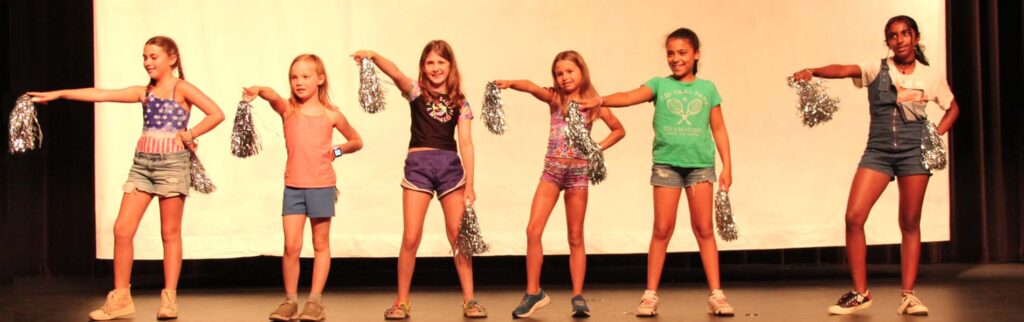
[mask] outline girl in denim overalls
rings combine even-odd
[[[852,184],[846,212],[846,242],[848,259],[855,288],[841,297],[836,304],[827,309],[832,314],[847,314],[869,307],[872,303],[866,280],[866,248],[864,224],[872,207],[891,180],[897,179],[899,191],[899,222],[902,234],[901,258],[902,264],[902,285],[901,300],[896,312],[900,314],[926,315],[928,310],[914,294],[920,251],[920,233],[919,226],[924,195],[931,173],[922,164],[921,140],[925,132],[926,116],[924,109],[931,101],[947,111],[937,126],[939,134],[945,134],[950,129],[959,114],[957,105],[944,78],[928,66],[928,62],[919,46],[920,36],[916,22],[908,16],[895,16],[888,21],[884,30],[887,46],[895,55],[884,59],[871,61],[858,65],[830,65],[818,68],[810,68],[794,73],[794,79],[809,80],[813,76],[828,78],[852,78],[858,87],[867,85],[871,119],[868,142]]]
[[[151,80],[147,86],[136,86],[115,90],[91,88],[45,92],[29,92],[35,102],[43,103],[57,99],[97,102],[143,103],[144,121],[143,132],[138,141],[133,165],[129,173],[118,215],[113,226],[114,242],[114,290],[110,291],[103,307],[88,314],[91,320],[110,320],[133,314],[135,310],[129,287],[133,258],[133,238],[146,208],[154,197],[159,199],[164,257],[164,288],[161,293],[161,303],[156,316],[161,319],[177,318],[178,314],[176,303],[176,291],[182,258],[181,224],[185,198],[189,192],[190,176],[189,150],[194,151],[197,146],[197,137],[211,130],[225,118],[217,105],[197,88],[184,80],[178,48],[171,38],[158,36],[150,39],[145,43],[143,54],[144,66]],[[192,105],[196,106],[206,114],[202,121],[190,129],[187,128]],[[172,74],[173,69],[177,69],[178,76]]]

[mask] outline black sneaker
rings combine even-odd
[[[571,299],[572,307],[572,317],[577,318],[586,318],[590,316],[589,309],[587,304],[587,300],[581,295],[576,295]]]
[[[866,291],[863,295],[855,291],[850,291],[842,296],[835,305],[830,306],[827,311],[831,314],[841,315],[850,314],[859,310],[865,309],[870,307],[872,303],[871,302],[870,292]]]

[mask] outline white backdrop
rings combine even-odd
[[[409,135],[408,107],[396,88],[389,88],[387,111],[376,115],[365,114],[357,104],[357,67],[348,54],[366,47],[389,57],[408,75],[416,77],[419,53],[428,40],[445,39],[454,47],[463,77],[463,87],[477,114],[487,80],[524,78],[549,87],[551,61],[557,52],[574,48],[587,59],[595,86],[603,94],[634,89],[651,77],[669,74],[664,57],[664,37],[679,26],[696,30],[702,42],[699,77],[714,80],[724,100],[722,105],[732,144],[734,184],[730,193],[741,239],[718,244],[721,250],[835,246],[844,244],[844,211],[850,183],[866,141],[868,122],[866,90],[857,90],[849,80],[829,80],[830,92],[843,100],[835,120],[812,130],[802,126],[795,111],[795,93],[785,85],[785,77],[801,68],[832,63],[854,63],[886,56],[882,28],[889,17],[906,13],[918,21],[932,66],[945,70],[945,11],[941,1],[646,1],[340,1],[153,1],[95,0],[96,85],[102,88],[117,88],[148,83],[140,58],[144,41],[154,35],[168,35],[178,42],[186,78],[217,102],[226,114],[226,121],[201,139],[200,156],[219,190],[210,195],[196,194],[186,202],[183,227],[186,258],[223,258],[281,254],[283,246],[280,215],[285,153],[280,119],[263,100],[256,103],[255,119],[265,151],[244,161],[229,154],[231,124],[242,86],[267,85],[287,96],[289,62],[300,53],[318,53],[327,65],[332,97],[364,139],[364,149],[334,162],[341,194],[331,232],[332,255],[342,257],[397,257],[402,232],[400,179]],[[547,108],[527,94],[504,91],[509,132],[502,136],[491,135],[480,122],[474,122],[477,206],[484,237],[491,245],[491,255],[524,255],[525,231],[531,200],[541,172],[548,130]],[[606,153],[610,178],[591,190],[585,233],[588,253],[646,253],[653,215],[650,174],[652,104],[614,110],[627,129],[627,137]],[[96,244],[98,258],[112,258],[112,229],[141,122],[140,105],[104,103],[96,108]],[[947,171],[933,175],[925,202],[922,226],[924,241],[948,240],[949,189]],[[876,205],[866,228],[869,244],[899,243],[896,185],[892,184]],[[136,258],[162,258],[157,202],[148,208],[135,240]],[[438,203],[429,208],[420,256],[449,255]],[[564,211],[559,203],[543,237],[547,254],[567,254]],[[683,198],[680,225],[669,251],[696,251]],[[304,255],[313,254],[307,228]],[[594,137],[603,137],[608,130],[599,124]],[[193,126],[204,114],[194,109]],[[935,119],[941,115],[939,108],[928,109]]]

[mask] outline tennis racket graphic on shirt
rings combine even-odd
[[[681,120],[677,121],[677,125],[681,125],[681,123],[685,121],[688,125],[692,126],[693,125],[688,119],[689,117],[700,113],[703,107],[703,101],[699,99],[691,99],[684,109],[684,103],[676,99],[670,99],[667,103],[667,107],[670,112],[679,116]]]

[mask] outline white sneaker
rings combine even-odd
[[[131,296],[129,287],[124,289],[116,289],[109,292],[105,304],[99,309],[89,313],[89,317],[91,321],[102,321],[111,320],[131,315],[135,310],[134,303]]]
[[[657,315],[657,310],[659,302],[659,299],[656,292],[651,290],[645,290],[640,303],[637,309],[636,315],[639,317],[652,317]]]
[[[897,314],[922,315],[928,315],[928,308],[916,297],[914,291],[909,293],[902,293],[902,297],[899,305],[897,309]]]
[[[707,309],[708,313],[718,316],[734,316],[734,309],[727,301],[726,297],[721,289],[716,289],[711,292],[708,297],[707,303]]]

